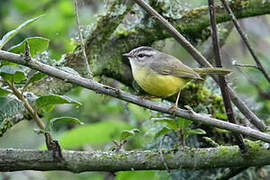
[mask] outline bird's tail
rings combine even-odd
[[[199,74],[202,75],[226,75],[231,73],[232,71],[232,70],[224,68],[218,68],[214,67],[216,68],[194,68],[193,70]]]

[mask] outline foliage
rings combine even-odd
[[[195,129],[191,129],[190,127],[193,121],[178,117],[180,118],[173,119],[167,118],[160,118],[155,120],[155,122],[162,123],[164,123],[168,126],[163,127],[160,131],[158,131],[155,135],[156,138],[169,133],[171,131],[175,131],[180,137],[182,141],[184,141],[188,136],[193,135],[205,134],[207,133],[203,130],[199,128]],[[184,145],[184,142],[182,142],[183,143]]]
[[[171,119],[166,117],[162,114],[149,111],[138,106],[100,95],[81,88],[75,88],[70,92],[64,95],[58,95],[53,87],[46,96],[34,97],[26,97],[31,105],[39,114],[47,126],[45,129],[53,133],[63,149],[90,150],[94,149],[103,150],[111,150],[144,149],[159,148],[160,143],[166,148],[178,146],[180,140],[182,143],[191,139],[196,143],[202,134],[221,139],[222,143],[231,143],[232,139],[219,130],[205,127],[182,118]],[[7,49],[11,52],[25,54],[25,46],[28,42],[31,56],[41,60],[44,53],[49,60],[45,62],[69,73],[80,75],[73,68],[62,66],[63,57],[58,61],[63,54],[70,55],[77,45],[78,36],[75,32],[73,6],[72,1],[61,0],[57,1],[42,0],[42,1],[31,0],[25,1],[16,0],[12,1],[0,1],[0,49]],[[29,86],[42,86],[42,80],[50,81],[50,77],[42,73],[5,61],[1,59],[0,70],[1,81],[0,86],[0,135],[5,135],[6,131],[12,127],[14,117],[23,106],[22,102],[14,97],[14,93],[8,83],[13,83],[25,97]],[[241,70],[246,77],[236,71],[229,77],[236,89],[258,115],[264,119],[269,119],[270,99],[264,98],[263,93],[269,94],[269,85],[258,69],[249,68]],[[197,111],[210,114],[215,117],[222,119],[227,119],[220,94],[213,82],[207,80],[205,84],[195,82],[189,84],[181,94],[180,103],[188,104]],[[215,171],[188,171],[176,170],[172,172],[160,171],[117,172],[114,179],[176,179],[185,177],[191,179],[210,177],[220,174],[224,171],[220,169]],[[84,38],[91,36],[91,30],[96,19],[95,14],[106,9],[101,1],[89,1],[88,4],[81,4],[80,9],[81,24],[91,24],[81,27]],[[260,46],[262,53],[257,55],[268,70],[270,66],[268,48],[269,50],[269,33],[261,33],[264,29],[268,29],[267,22],[262,25],[257,25],[260,29],[253,28],[248,33],[252,35],[250,39],[254,44]],[[168,5],[167,1],[160,0],[154,5],[167,12],[162,15],[169,17],[181,17],[178,11],[192,8],[207,4],[206,2],[196,0],[190,1],[172,1],[173,7]],[[234,32],[230,37],[224,51],[228,51],[227,55],[240,57],[237,61],[249,64],[253,63],[239,44],[237,36]],[[39,173],[47,179],[65,179],[71,177],[75,179],[106,179],[110,175],[102,173],[84,173],[77,175],[59,172]],[[195,66],[190,60],[190,56],[172,40],[155,43],[180,59],[190,66]],[[139,24],[141,29],[147,22],[146,26],[152,26],[150,18],[143,15],[140,8],[136,7],[132,16],[128,16],[126,20],[130,26],[126,28],[123,24],[117,29],[127,36],[132,32],[136,40],[136,31],[132,29],[134,25],[131,19],[139,12],[143,19]],[[21,137],[26,136],[22,130],[33,128],[21,123],[10,130],[9,142],[16,142],[15,135],[12,140],[12,135],[16,133]],[[129,90],[118,82],[101,77],[96,77],[98,81]],[[245,177],[257,177],[255,169],[243,173]],[[155,119],[154,131],[144,124],[151,123],[150,116]],[[34,142],[36,148],[45,148],[44,141]],[[28,139],[37,139],[36,134],[31,137],[24,137]],[[25,118],[30,119],[25,111]],[[181,9],[175,6],[180,3]],[[254,80],[257,86],[249,81]],[[251,22],[244,21],[247,25]],[[0,138],[0,142],[6,141]],[[24,143],[18,142],[19,146]],[[266,17],[265,22],[269,21]],[[239,115],[238,119],[243,118]],[[127,31],[129,27],[131,32]],[[202,146],[206,145],[200,142]]]

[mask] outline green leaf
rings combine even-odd
[[[25,51],[26,40],[28,42],[30,49],[30,55],[34,57],[35,55],[44,51],[48,48],[49,44],[49,39],[41,37],[30,37],[32,38],[27,38],[23,41],[20,43],[16,45],[11,47],[8,51],[11,52],[18,54],[24,53]]]
[[[26,75],[21,66],[11,66],[5,65],[0,68],[0,74],[5,81],[14,82],[18,83],[19,82],[25,79],[26,79]]]
[[[172,130],[166,127],[163,127],[162,129],[155,134],[155,138],[157,138],[166,134]]]
[[[52,105],[48,105],[46,106],[45,106],[40,109],[42,113],[47,112],[51,112],[54,108],[56,106]]]
[[[43,108],[43,107],[59,104],[73,104],[79,106],[81,105],[81,103],[66,96],[54,95],[49,95],[47,96],[42,96],[38,98],[35,102],[36,107],[39,109]]]
[[[71,122],[81,125],[85,124],[78,119],[73,117],[60,117],[58,118],[54,118],[50,120],[50,123],[52,127],[55,123],[60,122]]]
[[[183,129],[189,126],[193,123],[191,120],[189,120],[182,118],[178,117],[180,118],[177,118],[178,123],[178,127],[179,129]]]
[[[5,44],[18,33],[24,29],[26,27],[32,23],[36,21],[41,17],[44,15],[40,15],[42,16],[39,16],[35,18],[30,19],[26,21],[20,25],[15,29],[11,31],[10,31],[3,36],[2,40],[0,40],[0,49],[2,49]]]
[[[160,119],[153,120],[155,121],[153,122],[166,123],[167,125],[167,126],[174,130],[176,130],[178,128],[177,124],[178,123],[173,120],[174,119],[163,118],[165,119],[162,118]]]
[[[25,85],[25,87],[31,83],[36,82],[46,77],[47,77],[47,75],[43,73],[37,72],[36,72],[31,75],[30,76],[28,79],[28,80]]]
[[[135,136],[135,134],[140,132],[139,129],[135,129],[137,128],[130,130],[125,130],[121,132],[120,139],[122,141],[128,138],[129,137]]]
[[[227,115],[225,113],[217,112],[215,115],[216,118],[221,119],[227,120],[225,119],[227,119]]]
[[[24,104],[20,101],[11,97],[8,96],[4,97],[0,97],[0,121],[1,121],[7,118],[13,118],[24,108]]]
[[[2,97],[6,96],[11,93],[11,91],[6,89],[0,88],[0,97]]]
[[[190,129],[184,132],[187,134],[190,135],[202,134],[206,134],[206,133],[203,129],[197,128],[199,129]]]

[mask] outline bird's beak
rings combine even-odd
[[[123,56],[126,57],[131,57],[133,56],[128,53],[124,53]]]

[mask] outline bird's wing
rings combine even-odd
[[[199,74],[194,71],[190,68],[182,63],[181,61],[174,57],[166,54],[162,54],[161,53],[160,58],[161,59],[153,61],[150,66],[152,70],[153,70],[158,73],[164,75],[170,75],[182,78],[201,79],[202,79],[199,75]]]

